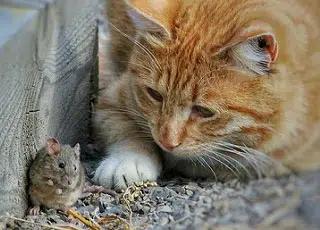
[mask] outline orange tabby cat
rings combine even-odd
[[[94,177],[95,181],[107,187],[123,188],[134,182],[144,180],[155,180],[164,169],[172,169],[191,177],[215,177],[219,179],[226,179],[236,176],[250,178],[257,176],[285,173],[287,168],[294,171],[314,169],[320,167],[320,82],[320,1],[313,0],[131,0],[126,1],[108,0],[114,6],[108,9],[111,30],[112,54],[121,54],[128,63],[127,69],[124,68],[119,56],[116,58],[124,73],[107,88],[107,97],[101,98],[101,104],[97,109],[94,120],[99,137],[106,145],[106,150],[109,156],[101,162]],[[281,168],[279,161],[285,166]]]

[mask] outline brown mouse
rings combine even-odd
[[[47,145],[38,151],[36,156],[30,168],[29,175],[30,184],[29,189],[29,193],[32,206],[29,211],[29,214],[34,215],[38,215],[40,212],[40,206],[57,209],[66,210],[74,204],[81,194],[83,190],[85,178],[85,173],[80,161],[80,145],[76,144],[73,148],[68,145],[61,145],[56,138],[47,139]]]

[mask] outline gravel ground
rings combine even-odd
[[[291,229],[320,229],[320,171],[301,175],[279,178],[267,178],[243,184],[235,180],[225,183],[210,181],[191,181],[183,178],[163,179],[158,182],[158,186],[154,187],[135,186],[124,193],[117,193],[113,195],[101,193],[83,193],[72,209],[85,217],[98,222],[103,229],[220,229]],[[19,221],[13,221],[9,229],[45,229],[44,225],[66,226],[71,225],[80,229],[89,229],[77,219],[55,210],[46,210],[39,216],[27,216],[25,219],[31,222],[42,223],[37,225]]]

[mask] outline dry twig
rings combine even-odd
[[[131,205],[138,197],[142,195],[142,189],[148,187],[155,187],[159,185],[155,182],[145,181],[146,182],[141,182],[135,183],[127,188],[123,193],[122,195],[121,202],[125,204],[129,213],[129,221],[131,227],[132,225],[132,214]]]
[[[102,228],[98,225],[93,223],[93,222],[86,219],[76,212],[74,210],[70,209],[67,211],[67,215],[68,214],[73,216],[79,220],[88,227],[93,230],[101,230]]]

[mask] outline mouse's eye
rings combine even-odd
[[[77,167],[75,165],[74,168],[75,172],[77,169]]]
[[[59,168],[63,168],[61,169],[65,168],[65,164],[61,162],[60,164],[59,162]]]

